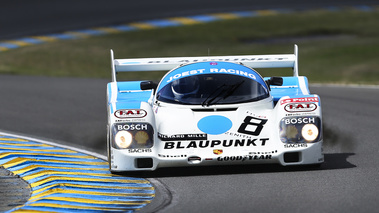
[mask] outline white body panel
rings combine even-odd
[[[270,97],[257,101],[232,104],[187,105],[167,103],[157,100],[156,93],[152,90],[142,91],[139,87],[139,82],[116,82],[114,77],[114,82],[109,83],[107,92],[108,106],[108,154],[111,172],[153,170],[162,167],[195,166],[247,164],[262,164],[269,163],[289,165],[321,164],[324,160],[322,149],[322,129],[321,102],[318,96],[309,94],[306,77],[297,77],[297,69],[293,77],[284,78],[284,86],[271,86]],[[130,132],[134,142],[141,141],[145,143],[144,147],[134,147],[120,148],[115,145],[116,135],[119,131]],[[301,133],[306,124],[318,127],[319,135],[313,142],[304,142],[305,132]],[[116,59],[114,63],[114,70],[126,70],[118,65],[130,63],[136,60]],[[297,62],[292,55],[282,55],[292,59],[291,65],[282,61],[282,66],[297,67]],[[160,60],[169,61],[173,58],[159,59]],[[138,69],[151,69],[146,67],[139,67]],[[298,140],[303,142],[294,142],[290,140]],[[277,54],[270,58],[278,58]],[[146,59],[149,61],[157,59]]]

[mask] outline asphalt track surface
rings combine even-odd
[[[278,211],[287,212],[375,212],[379,206],[377,195],[379,183],[378,177],[379,167],[377,159],[378,152],[377,133],[379,107],[379,88],[332,86],[311,86],[311,92],[319,94],[322,100],[324,124],[325,162],[320,169],[316,169],[269,166],[208,167],[163,169],[151,174],[147,173],[132,174],[141,177],[147,177],[160,187],[165,187],[158,197],[154,209],[164,207],[161,212],[228,212],[232,211],[243,212],[251,211],[268,212]],[[0,81],[0,94],[3,100],[0,109],[0,129],[62,141],[70,141],[69,145],[77,147],[86,147],[105,155],[105,125],[106,121],[105,110],[105,85],[108,80],[102,79],[53,78],[42,77],[1,76]]]
[[[290,0],[266,0],[262,1],[254,0],[198,0],[184,1],[166,0],[162,1],[146,0],[133,1],[121,0],[104,1],[102,0],[34,0],[18,0],[16,1],[2,1],[0,9],[0,40],[15,39],[26,36],[41,35],[53,33],[58,33],[69,30],[75,30],[88,28],[122,24],[130,22],[151,20],[179,16],[197,15],[207,13],[270,9],[304,9],[328,7],[332,7],[364,5],[378,5],[377,0],[324,0],[312,1]]]
[[[320,169],[316,169],[269,166],[211,167],[163,169],[151,174],[144,173],[135,175],[148,178],[159,187],[163,187],[156,204],[146,211],[175,212],[275,212],[376,212],[379,207],[377,194],[379,183],[378,146],[377,139],[379,88],[323,86],[311,86],[311,92],[319,94],[322,100],[324,124],[325,162]],[[1,99],[0,110],[0,129],[55,141],[105,154],[105,130],[106,120],[105,91],[107,79],[52,78],[46,77],[13,76],[2,75],[0,79],[0,95]],[[199,12],[206,6],[205,2],[197,9],[189,9],[186,13]],[[270,1],[266,1],[257,8],[242,8],[245,9],[265,9]],[[152,18],[154,13],[141,15],[140,19]],[[7,36],[23,35],[27,31],[8,34]],[[166,12],[158,17],[177,15],[173,13]],[[273,6],[289,7],[283,2]],[[338,1],[339,5],[350,1]],[[365,1],[353,1],[363,5]],[[38,1],[42,4],[49,1]],[[227,1],[219,1],[221,5]],[[39,34],[44,32],[35,30]],[[69,28],[55,30],[68,30]],[[46,31],[48,26],[43,27]],[[124,22],[128,20],[118,20]]]

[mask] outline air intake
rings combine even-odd
[[[201,158],[197,156],[193,156],[188,158],[188,163],[193,164],[197,164],[201,162]]]
[[[214,112],[218,111],[216,112],[229,111],[235,111],[239,108],[196,108],[192,109],[192,111],[197,112]]]
[[[287,152],[289,153],[284,153],[284,162],[287,163],[291,163],[300,162],[300,152]]]
[[[152,168],[153,166],[153,159],[151,158],[139,158],[135,159],[136,161],[136,167],[139,168]]]

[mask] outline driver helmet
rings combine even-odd
[[[190,95],[193,95],[197,93],[199,89],[199,80],[197,76],[193,76],[189,77],[178,79],[172,82],[171,87],[173,93],[176,99],[180,99]]]

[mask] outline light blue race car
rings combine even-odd
[[[297,56],[297,45],[294,54],[226,56],[123,59],[115,59],[111,50],[112,66],[112,81],[107,86],[108,135],[107,146],[110,171],[114,173],[128,171],[154,170],[163,167],[252,164],[262,164],[269,163],[286,165],[320,165],[324,160],[322,149],[322,125],[321,102],[318,95],[310,94],[307,78],[298,75]],[[117,73],[131,71],[163,71],[168,71],[160,82],[144,81],[117,81]],[[293,68],[293,76],[263,78],[255,69],[266,68]]]

